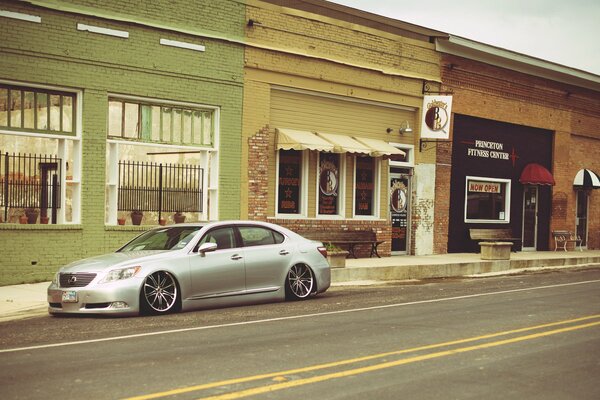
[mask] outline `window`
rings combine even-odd
[[[196,247],[199,248],[202,244],[207,243],[217,243],[217,250],[229,249],[237,247],[234,230],[233,227],[224,227],[222,228],[217,228],[210,231],[203,237]]]
[[[259,227],[241,226],[239,228],[240,234],[242,238],[244,246],[248,247],[257,246],[276,244],[281,244],[284,240],[284,236],[277,232],[271,230],[267,228]]]
[[[340,171],[341,167],[341,159],[340,154],[325,153],[321,152],[319,155],[318,182],[318,215],[323,216],[336,216],[342,214],[341,189],[342,184]]]
[[[510,180],[478,177],[466,177],[465,222],[481,223],[494,222],[506,223],[510,222]]]
[[[28,223],[58,224],[79,223],[81,182],[80,175],[81,146],[76,111],[81,109],[78,103],[81,99],[77,92],[70,92],[55,88],[19,86],[0,82],[0,185],[3,189],[0,193],[0,204],[3,223],[18,223],[21,216],[27,214],[31,217]]]
[[[202,146],[213,146],[214,135],[213,111],[208,109],[159,104],[126,99],[109,98],[109,111],[108,134],[109,138],[119,138],[146,142]]]
[[[354,197],[354,212],[355,216],[374,216],[376,213],[376,178],[377,174],[376,163],[376,159],[369,157],[356,157],[355,162],[355,174]]]
[[[301,151],[291,150],[279,150],[278,183],[277,208],[277,214],[286,214],[297,215],[303,212],[301,205],[302,201],[303,167],[303,155]]]
[[[75,135],[75,94],[66,92],[0,84],[0,129],[4,129],[20,131],[27,131],[50,134]]]
[[[171,222],[182,213],[188,222],[218,219],[218,134],[218,109],[206,106],[120,96],[109,96],[108,106],[107,149],[107,193],[106,224],[126,223],[132,211],[143,211],[142,225],[153,225]]]

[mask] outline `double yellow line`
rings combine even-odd
[[[407,364],[478,350],[510,344],[588,328],[600,325],[600,315],[593,315],[573,319],[500,332],[469,338],[407,349],[400,350],[300,368],[252,376],[238,378],[187,387],[130,398],[126,400],[140,400],[153,399],[182,394],[214,388],[270,379],[269,383],[265,385],[215,396],[205,397],[204,400],[231,400],[325,381],[335,379],[363,374]],[[542,329],[543,331],[464,347],[460,347],[416,356],[393,361],[387,361],[366,366],[289,381],[284,376],[316,371],[406,354],[487,340],[505,336],[520,334]]]

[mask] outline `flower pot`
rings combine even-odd
[[[186,216],[180,212],[178,212],[173,215],[173,220],[174,218],[175,223],[184,223],[186,218]]]
[[[166,225],[166,219],[164,218],[160,218],[159,221],[159,225],[164,226]]]
[[[131,214],[131,218],[133,226],[134,225],[141,225],[141,222],[143,218],[143,213],[140,211],[133,211]]]
[[[19,218],[19,223],[22,224],[27,224],[28,220],[27,216],[25,215],[21,215]]]
[[[49,223],[49,219],[51,219],[47,216],[41,216],[40,219],[40,223],[43,224],[47,224]]]
[[[344,268],[346,264],[346,258],[349,253],[350,252],[343,250],[339,250],[341,251],[328,251],[327,254],[327,259],[329,263],[331,268]]]
[[[27,209],[25,212],[25,214],[27,218],[27,223],[30,224],[34,224],[38,221],[37,220],[39,213],[37,210],[33,209]]]
[[[126,218],[119,218],[117,219],[118,225],[122,225],[121,226],[125,225],[126,221]]]

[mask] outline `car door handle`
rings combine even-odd
[[[283,256],[290,254],[289,253],[289,252],[285,250],[282,250],[278,253]]]
[[[238,254],[235,254],[231,256],[231,260],[239,260],[243,258],[243,257]]]

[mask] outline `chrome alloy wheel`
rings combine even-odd
[[[314,279],[312,271],[307,265],[299,264],[292,267],[288,273],[287,278],[286,286],[288,297],[289,298],[298,300],[307,298],[312,293],[314,284]]]
[[[157,271],[146,278],[143,289],[143,297],[147,306],[153,311],[159,313],[164,313],[172,310],[177,303],[178,299],[178,294],[177,285],[174,278],[170,273],[162,271]]]

